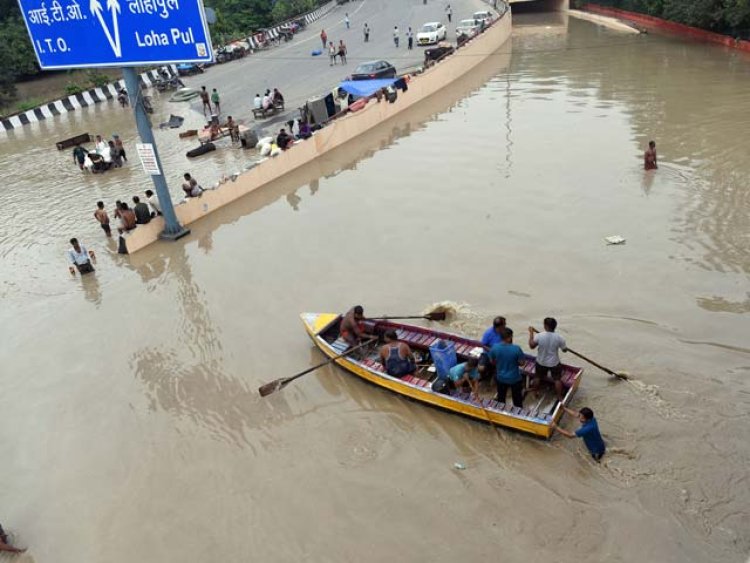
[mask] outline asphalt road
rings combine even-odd
[[[425,22],[441,21],[448,26],[448,40],[454,42],[456,23],[478,10],[489,9],[484,0],[452,0],[452,23],[448,23],[445,8],[447,3],[443,0],[428,0],[426,5],[422,0],[354,0],[335,8],[328,14],[310,25],[290,42],[248,56],[243,59],[211,67],[203,74],[183,79],[187,86],[198,88],[204,85],[210,90],[216,87],[220,95],[222,114],[243,120],[246,125],[262,129],[299,115],[297,109],[310,97],[330,91],[362,62],[379,59],[387,60],[400,71],[420,65],[423,60],[423,46],[408,50],[405,32],[410,25],[415,35]],[[254,95],[278,87],[285,97],[287,111],[284,116],[255,121],[251,115]],[[348,50],[348,64],[331,66],[326,52],[313,58],[311,52],[322,47],[319,33],[324,29],[335,45],[343,38]],[[395,47],[393,40],[393,26],[398,25],[401,37],[399,49]],[[365,44],[362,30],[365,23],[371,28],[370,41]],[[190,108],[201,115],[203,107],[198,99]],[[345,13],[349,14],[351,28],[347,29],[344,21]]]

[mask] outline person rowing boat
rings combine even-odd
[[[364,321],[365,319],[363,306],[357,305],[350,309],[343,317],[340,328],[340,336],[351,346],[355,346],[359,344],[364,336]]]

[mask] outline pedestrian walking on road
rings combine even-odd
[[[399,46],[399,31],[398,26],[394,26],[393,37],[394,44],[397,49]]]
[[[211,102],[213,103],[216,110],[216,114],[220,116],[220,98],[219,93],[218,93],[216,88],[215,87],[212,91],[211,98]]]
[[[323,49],[325,50],[328,42],[328,37],[325,31],[326,30],[321,30],[320,37],[322,44]]]
[[[345,15],[345,24],[347,29],[350,29],[350,20],[347,12]]]
[[[336,58],[338,54],[336,47],[335,47],[333,42],[329,42],[328,50],[330,63],[330,67],[336,64]]]
[[[206,90],[206,86],[202,86],[200,93],[201,100],[203,105],[203,112],[206,117],[206,110],[207,108],[210,116],[212,110],[208,91]]]
[[[408,27],[407,33],[406,33],[408,45],[408,49],[411,50],[413,49],[413,32],[411,27]]]
[[[346,54],[347,52],[347,48],[343,40],[340,40],[340,42],[338,48],[338,55],[340,59],[342,64],[347,64]]]
[[[364,37],[364,41],[365,43],[369,42],[370,29],[367,23],[365,23],[363,29]]]
[[[450,4],[447,4],[446,9],[447,18],[449,22],[449,24],[452,20],[452,9]]]

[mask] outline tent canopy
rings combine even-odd
[[[397,78],[388,78],[386,79],[358,80],[343,81],[339,87],[350,94],[359,97],[366,97],[385,87],[389,86],[396,82]]]

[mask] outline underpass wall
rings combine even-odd
[[[315,133],[310,139],[296,143],[288,150],[273,158],[266,159],[253,168],[237,177],[235,181],[228,181],[214,190],[206,190],[200,198],[193,198],[175,206],[175,211],[181,224],[187,226],[218,209],[308,163],[337,147],[342,145],[420,102],[463,75],[493,54],[511,35],[511,15],[509,11],[502,18],[480,35],[471,40],[455,53],[411,80],[408,84],[408,91],[400,92],[394,104],[373,99],[360,111],[346,114]],[[141,225],[123,237],[128,253],[134,253],[156,241],[164,228],[163,217],[157,217],[145,225]]]

